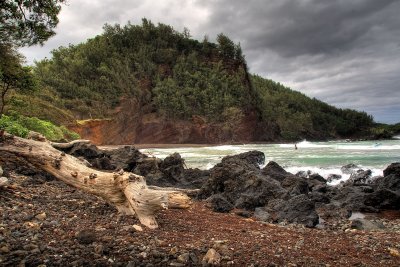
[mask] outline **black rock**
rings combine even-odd
[[[329,183],[333,181],[338,180],[342,178],[342,176],[337,174],[329,174],[326,181]]]
[[[234,207],[232,203],[228,202],[225,198],[218,194],[210,197],[207,201],[210,203],[213,210],[214,211],[223,213],[231,211]]]
[[[310,179],[308,180],[314,180],[318,181],[322,183],[326,183],[326,181],[322,176],[317,173],[312,173],[314,174],[310,174],[308,178]]]
[[[75,235],[76,238],[80,244],[88,244],[92,243],[96,241],[96,234],[94,231],[89,229],[85,229],[85,230],[78,231]]]
[[[291,174],[287,172],[279,165],[275,162],[274,161],[270,161],[262,170],[263,175],[267,175],[276,180],[281,182],[282,181],[289,175],[291,175]]]
[[[264,206],[270,200],[283,197],[287,192],[282,187],[279,182],[268,176],[263,176],[258,164],[263,162],[264,156],[262,152],[252,151],[245,153],[223,158],[221,162],[211,169],[209,178],[202,187],[199,194],[199,198],[204,199],[215,194],[220,194],[237,208],[252,210],[256,207]]]
[[[357,170],[357,171],[351,174],[349,180],[346,181],[346,184],[360,185],[365,185],[370,177],[371,177],[372,171],[370,170]]]
[[[290,196],[292,196],[304,194],[308,194],[309,190],[309,185],[307,179],[307,178],[298,177],[293,175],[288,175],[281,183],[282,187],[288,191]]]
[[[388,166],[383,172],[384,176],[394,175],[399,176],[400,176],[400,162],[395,162],[397,163],[393,163]]]
[[[262,221],[266,222],[270,220],[271,219],[271,215],[268,213],[264,207],[259,207],[255,209],[254,213],[254,217],[259,220]]]
[[[266,208],[269,213],[273,213],[275,215],[272,215],[273,219],[278,222],[285,221],[292,223],[296,223],[305,225],[307,227],[313,227],[318,224],[319,217],[315,209],[315,203],[303,194],[304,195],[299,195],[292,198],[287,201],[279,200],[275,200],[268,204]]]
[[[354,172],[356,168],[357,170],[358,166],[352,163],[349,164],[345,165],[341,167],[341,169],[342,173],[346,174],[350,174]]]
[[[238,161],[244,161],[249,164],[259,169],[259,166],[264,164],[265,162],[265,156],[263,152],[259,151],[250,151],[248,152],[247,152],[231,156],[227,156],[222,159],[222,163],[226,163],[230,162],[232,163]]]
[[[379,189],[374,192],[365,196],[365,202],[364,200],[365,205],[366,205],[379,209],[400,209],[400,194],[391,190],[387,189]]]

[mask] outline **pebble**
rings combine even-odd
[[[388,248],[390,254],[395,257],[400,257],[400,253],[399,250],[398,250],[394,248]]]
[[[41,221],[45,220],[46,218],[46,213],[44,212],[41,213],[36,215],[35,218]]]
[[[97,245],[94,249],[95,253],[101,255],[103,254],[104,249],[103,245],[99,244],[101,245]]]
[[[202,260],[202,264],[206,264],[217,265],[219,264],[221,260],[221,255],[214,249],[212,248],[208,250],[206,254],[203,258]]]
[[[76,238],[80,244],[88,244],[93,243],[96,239],[96,235],[94,231],[87,229],[86,229],[76,232],[75,236]]]
[[[4,247],[3,245],[0,249],[0,252],[4,253],[8,253],[10,251],[8,246],[6,244]]]
[[[182,253],[184,254],[179,255],[177,259],[178,262],[184,263],[188,263],[190,258],[190,254],[188,253]]]
[[[137,231],[142,232],[143,230],[143,229],[140,225],[136,225],[136,224],[132,226],[134,230],[135,229]]]

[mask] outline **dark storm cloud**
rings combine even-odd
[[[280,82],[294,89],[340,107],[364,110],[374,115],[376,120],[386,122],[400,122],[400,74],[400,1],[394,0],[222,0],[165,0],[161,1],[117,0],[72,0],[62,10],[56,36],[47,42],[43,48],[35,47],[21,49],[30,62],[48,56],[51,49],[71,43],[78,43],[101,33],[104,23],[115,23],[126,24],[128,20],[135,24],[140,23],[141,18],[146,17],[156,23],[161,22],[171,25],[180,31],[187,26],[195,38],[200,39],[207,34],[212,41],[217,34],[222,32],[241,44],[251,72]]]
[[[286,0],[264,1],[252,0],[248,1],[230,0],[224,1],[203,1],[212,11],[208,24],[203,27],[207,29],[214,29],[214,31],[228,31],[243,40],[249,49],[261,50],[267,48],[277,52],[282,55],[291,57],[306,54],[322,54],[346,51],[357,45],[359,40],[364,37],[370,32],[375,30],[378,34],[394,29],[399,29],[400,23],[398,17],[399,0],[366,0],[362,1],[318,0]]]
[[[400,1],[390,0],[377,1],[373,0],[357,0],[353,1],[337,0],[320,0],[232,1],[200,1],[212,11],[207,22],[202,29],[207,30],[214,36],[220,32],[226,33],[236,42],[241,42],[252,72],[278,81],[304,93],[340,107],[364,110],[373,114],[378,121],[395,122],[400,121],[399,108],[394,108],[400,101],[400,15]]]

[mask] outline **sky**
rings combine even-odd
[[[46,57],[51,58],[50,51],[60,46],[80,43],[101,33],[104,23],[125,25],[129,20],[132,24],[141,24],[142,17],[149,19],[154,23],[162,23],[170,25],[179,31],[188,28],[193,38],[201,40],[207,35],[210,41],[214,41],[219,33],[224,33],[236,43],[240,43],[249,66],[250,72],[279,82],[293,89],[341,108],[350,108],[367,112],[372,115],[377,122],[392,123],[400,122],[400,1],[395,0],[231,0],[68,0],[59,15],[60,22],[55,30],[57,34],[41,46],[26,47],[21,49],[27,60],[28,64]]]

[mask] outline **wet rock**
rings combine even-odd
[[[371,178],[372,171],[370,170],[359,170],[351,174],[350,178],[345,183],[345,184],[362,185],[366,184],[369,178]]]
[[[358,166],[352,163],[345,165],[341,167],[341,169],[342,173],[346,174],[350,174],[354,172],[358,167]]]
[[[308,178],[308,177],[311,172],[312,171],[306,171],[308,172],[304,171],[298,171],[295,175],[295,176],[304,178]]]
[[[208,264],[213,265],[217,265],[219,264],[221,260],[221,256],[215,249],[211,248],[212,249],[209,249],[204,257],[203,256],[202,263],[204,265]]]
[[[385,228],[385,226],[380,222],[376,222],[364,219],[359,218],[359,219],[352,220],[350,227],[353,229],[370,231],[373,230],[381,230]]]
[[[322,176],[317,173],[313,173],[309,175],[308,179],[312,181],[317,181],[322,183],[326,183],[327,182]]]
[[[338,180],[342,178],[342,176],[337,174],[329,174],[327,178],[327,182],[330,183],[334,181]]]
[[[85,230],[78,231],[75,235],[76,238],[80,244],[88,244],[92,243],[96,241],[96,234],[94,231],[87,229],[83,229]]]

